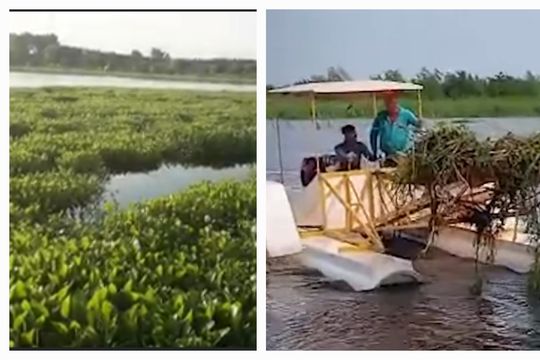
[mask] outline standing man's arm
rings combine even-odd
[[[372,153],[373,158],[377,158],[378,149],[378,145],[380,130],[380,121],[378,116],[374,119],[370,133],[370,142]]]
[[[422,129],[422,121],[411,111],[408,112],[407,124],[412,127],[414,127],[414,129],[409,129],[409,140],[411,145],[414,146],[414,144],[419,133]]]
[[[407,121],[409,126],[410,125],[414,126],[418,129],[420,129],[422,126],[422,122],[420,118],[416,117],[416,115],[411,111],[409,111],[408,121]]]
[[[360,155],[367,159],[367,160],[372,162],[375,161],[376,161],[376,156],[370,152],[368,146],[363,143],[360,143]]]

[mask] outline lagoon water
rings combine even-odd
[[[105,76],[98,76],[63,74],[31,73],[29,72],[10,72],[10,88],[34,88],[60,86],[83,87],[109,87],[132,88],[161,89],[195,90],[198,91],[223,91],[246,92],[252,92],[256,90],[256,85],[250,85],[185,81],[144,79],[140,79],[123,77]]]
[[[478,349],[540,349],[540,299],[532,297],[527,293],[527,277],[495,266],[484,266],[485,282],[481,296],[472,296],[469,290],[474,281],[474,262],[451,256],[443,252],[432,249],[426,257],[413,261],[414,266],[427,280],[426,284],[399,286],[358,293],[351,291],[342,285],[328,282],[318,273],[304,269],[294,257],[267,260],[267,350],[316,349],[339,350]],[[367,141],[370,119],[329,121],[321,121],[319,131],[315,130],[311,121],[280,121],[281,142],[285,184],[289,191],[299,190],[299,167],[303,157],[310,154],[332,152],[333,146],[341,140],[340,127],[348,123],[354,124],[361,139]],[[523,135],[540,131],[540,118],[473,119],[466,123],[481,136],[497,137],[510,131]],[[275,122],[267,121],[267,178],[280,181]],[[427,121],[429,127],[434,121]],[[407,249],[414,253],[417,249]]]
[[[250,166],[239,166],[220,169],[215,169],[207,167],[193,167],[187,168],[181,165],[169,166],[165,165],[156,170],[144,173],[131,173],[113,176],[106,185],[104,201],[113,200],[122,208],[134,203],[166,195],[183,190],[191,185],[204,181],[215,181],[232,179],[237,180],[247,179],[250,172]]]

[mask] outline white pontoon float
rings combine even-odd
[[[385,234],[398,232],[401,236],[425,243],[429,209],[422,189],[418,188],[413,195],[408,194],[406,203],[397,200],[388,176],[394,168],[370,168],[335,171],[335,167],[320,160],[326,158],[316,155],[314,162],[316,169],[313,177],[302,180],[304,187],[300,193],[287,194],[283,183],[267,181],[267,254],[271,257],[297,254],[305,266],[316,269],[332,280],[346,281],[356,291],[369,290],[384,285],[421,281],[421,277],[414,269],[411,261],[386,254],[382,239]],[[316,112],[316,100],[323,97],[333,97],[354,99],[367,94],[372,96],[374,114],[377,113],[377,94],[390,91],[399,92],[417,92],[418,116],[422,117],[421,96],[422,86],[416,84],[382,81],[346,81],[306,84],[271,90],[276,94],[302,96],[309,98],[314,121]],[[498,236],[494,263],[521,273],[529,271],[534,261],[534,257],[528,242],[527,235],[514,219],[509,219],[506,229]],[[473,228],[464,224],[455,223],[443,228],[432,245],[456,256],[474,259],[476,252],[474,242],[476,234]],[[457,185],[452,191],[458,197],[481,202],[489,196],[490,186],[486,185],[473,189],[465,189]],[[479,261],[486,261],[488,252],[480,254]],[[278,153],[281,159],[281,146]]]

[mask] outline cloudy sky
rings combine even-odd
[[[10,32],[29,32],[37,34],[55,33],[62,44],[123,53],[130,53],[134,48],[148,55],[151,47],[157,47],[170,53],[172,57],[197,58],[207,58],[220,57],[256,59],[256,12],[218,12],[214,13],[204,12],[199,13],[193,12],[177,13],[165,12],[137,13],[122,12],[114,13],[99,12],[89,13],[78,12],[68,13],[16,13],[10,12]]]
[[[407,76],[413,76],[424,66],[431,69],[436,67],[443,71],[465,70],[484,76],[503,71],[513,75],[524,75],[528,69],[540,75],[540,47],[537,42],[540,31],[540,11],[480,10],[476,11],[454,10],[429,11],[425,10],[386,11],[380,10],[350,10],[274,11],[268,10],[267,18],[267,83],[277,85],[293,82],[311,75],[325,73],[329,66],[341,66],[355,78],[361,79],[391,69],[398,69]]]

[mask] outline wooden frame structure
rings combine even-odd
[[[320,175],[319,179],[322,192],[322,209],[323,207],[324,228],[328,228],[327,202],[330,196],[338,201],[338,202],[344,209],[345,214],[344,219],[344,226],[341,230],[347,233],[356,232],[360,233],[369,243],[371,247],[378,251],[385,250],[381,239],[374,225],[375,213],[374,189],[373,184],[374,173],[366,170],[353,171],[326,173]],[[365,177],[365,181],[358,189],[353,179],[356,174]],[[338,179],[334,183],[332,179]]]
[[[422,186],[411,186],[411,191],[406,193],[396,193],[391,176],[395,169],[389,168],[367,169],[321,173],[317,178],[319,189],[320,208],[322,209],[322,227],[317,233],[322,233],[360,248],[378,251],[384,251],[382,237],[383,233],[421,229],[428,229],[431,216],[430,199],[425,190]],[[467,183],[457,182],[444,189],[447,194],[448,201],[438,210],[445,225],[463,228],[463,218],[467,218],[468,206],[472,204],[481,207],[492,197],[492,188],[490,182],[475,188],[470,188]],[[517,231],[517,225],[513,225],[513,240],[515,243]]]
[[[320,190],[320,197],[323,220],[322,231],[334,237],[338,237],[345,242],[350,242],[347,237],[355,233],[355,245],[362,245],[359,239],[363,239],[369,243],[369,248],[376,251],[384,251],[381,234],[381,230],[398,230],[401,225],[394,225],[391,221],[402,212],[398,210],[400,205],[392,192],[389,176],[394,169],[388,168],[381,169],[367,169],[333,172],[322,173],[317,177]],[[405,208],[405,213],[409,222],[414,222],[410,215]],[[416,203],[412,197],[411,203]]]

